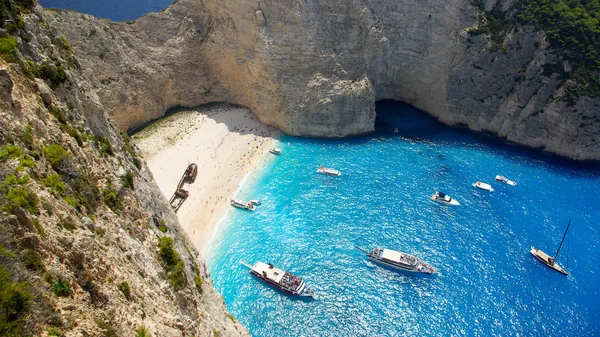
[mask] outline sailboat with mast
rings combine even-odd
[[[561,266],[556,263],[556,259],[561,249],[565,239],[570,226],[571,220],[569,222],[562,239],[557,251],[553,258],[544,252],[531,246],[531,254],[535,256],[538,260],[547,266],[557,271],[566,276],[568,272],[564,270]]]

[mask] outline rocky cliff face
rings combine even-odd
[[[0,217],[0,335],[7,336],[247,336],[248,332],[227,313],[222,298],[213,288],[204,263],[180,226],[176,216],[166,202],[147,168],[137,156],[134,146],[121,136],[114,122],[109,120],[101,101],[83,75],[68,43],[53,31],[40,7],[24,8],[4,0],[2,10],[8,7],[12,12],[9,20],[20,24],[0,31]]]
[[[492,52],[487,36],[468,34],[478,23],[478,11],[466,0],[439,1],[347,0],[290,1],[280,0],[219,1],[180,0],[161,13],[148,14],[131,24],[108,22],[75,13],[50,13],[51,21],[72,43],[83,69],[90,79],[101,100],[122,129],[132,128],[162,115],[166,109],[177,105],[192,106],[214,101],[225,101],[249,107],[261,121],[294,135],[325,137],[340,137],[370,132],[374,126],[374,102],[381,99],[403,100],[423,110],[449,125],[460,126],[497,135],[510,141],[580,160],[600,160],[599,99],[582,98],[569,106],[560,97],[564,83],[562,79],[544,74],[543,65],[560,63],[546,41],[543,33],[530,28],[511,31],[504,39],[502,50]],[[497,1],[485,1],[485,8],[492,8]],[[501,4],[510,8],[510,1]]]

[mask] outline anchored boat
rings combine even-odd
[[[453,199],[449,196],[441,192],[436,192],[435,194],[431,196],[431,200],[439,203],[452,206],[456,206],[460,205],[460,203],[454,199]]]
[[[494,190],[491,186],[491,185],[478,181],[477,182],[473,184],[473,187],[486,191],[490,192],[494,192]]]
[[[278,155],[281,154],[281,149],[279,148],[273,148],[269,149],[269,151],[270,153]]]
[[[367,254],[368,259],[378,264],[398,270],[409,272],[425,274],[435,274],[438,270],[434,267],[414,256],[409,254],[383,248],[375,248],[370,252],[360,247],[355,247]]]
[[[277,289],[291,295],[302,297],[309,297],[314,298],[315,296],[314,291],[308,287],[303,279],[290,273],[275,267],[270,263],[266,264],[259,261],[253,267],[242,261],[241,260],[242,264],[249,268],[251,274]]]
[[[503,176],[499,175],[497,175],[495,179],[495,180],[512,186],[516,186],[517,184],[517,183],[511,180],[510,180]]]
[[[566,276],[568,272],[564,270],[561,266],[556,263],[556,259],[564,242],[566,236],[570,226],[571,221],[569,219],[569,222],[562,239],[557,251],[553,258],[544,252],[532,246],[530,253],[535,256],[538,260],[547,266],[560,273]]]
[[[329,168],[326,168],[322,166],[320,166],[317,171],[317,173],[333,176],[341,176],[341,172],[340,172],[337,170]]]
[[[251,201],[250,202],[246,202],[236,199],[232,199],[231,201],[231,205],[235,207],[244,209],[252,211],[254,211],[256,208],[255,204]]]

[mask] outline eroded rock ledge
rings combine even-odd
[[[490,52],[486,36],[471,36],[465,31],[477,24],[477,11],[465,0],[440,1],[352,0],[289,1],[181,0],[162,12],[147,15],[132,24],[114,23],[75,13],[53,13],[47,15],[72,44],[80,62],[105,106],[122,129],[132,128],[162,115],[168,108],[178,105],[193,106],[209,102],[224,101],[249,107],[263,123],[277,127],[289,134],[320,137],[340,137],[371,132],[374,126],[374,102],[381,99],[401,100],[416,106],[451,126],[466,126],[472,130],[492,133],[513,142],[579,160],[600,160],[600,100],[583,97],[570,106],[558,99],[564,84],[561,78],[543,75],[543,65],[558,62],[541,32],[531,29],[521,29],[506,38],[506,52]]]

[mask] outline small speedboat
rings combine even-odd
[[[317,171],[317,173],[333,176],[341,176],[341,172],[340,172],[337,170],[329,168],[326,168],[322,166],[320,166]]]
[[[449,196],[441,192],[436,192],[435,194],[431,196],[431,200],[439,203],[452,206],[456,206],[460,205],[460,203],[454,199],[453,199]]]
[[[517,184],[517,183],[511,180],[510,180],[503,176],[499,175],[497,175],[495,179],[495,180],[512,186],[516,186]]]
[[[369,252],[367,250],[360,247],[355,247],[367,254],[368,259],[383,266],[402,271],[425,274],[435,274],[438,270],[432,266],[412,255],[405,253],[383,248],[376,248]]]
[[[258,200],[250,200],[249,203],[251,203],[257,206],[260,206],[261,204],[262,203]]]
[[[273,148],[269,149],[269,151],[270,153],[278,155],[281,154],[281,149],[279,148]]]
[[[253,266],[251,266],[242,261],[241,263],[250,269],[250,274],[279,290],[291,295],[302,297],[309,297],[314,298],[315,296],[314,291],[308,287],[303,279],[290,273],[275,267],[270,263],[266,264],[262,262],[258,262]]]
[[[490,192],[494,192],[494,189],[488,184],[478,181],[477,182],[473,184],[473,187],[486,191]]]
[[[255,204],[251,201],[250,202],[246,202],[236,199],[232,199],[231,201],[231,205],[235,207],[244,209],[252,211],[254,211],[256,208]]]

